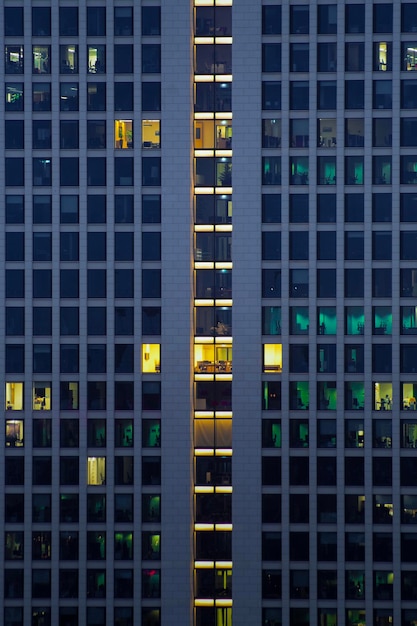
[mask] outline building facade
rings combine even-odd
[[[7,626],[257,626],[413,626],[417,621],[417,332],[417,1],[238,0],[3,0],[0,15],[4,63],[0,66],[4,131],[0,141],[1,225],[3,232],[0,325],[4,427],[0,430],[1,462],[0,620]]]

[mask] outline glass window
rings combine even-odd
[[[392,71],[392,43],[390,42],[381,41],[374,43],[373,68],[374,71]]]
[[[317,88],[317,108],[323,110],[332,109],[336,109],[336,81],[318,81]]]
[[[114,111],[133,111],[133,83],[129,82],[115,82],[114,103]]]
[[[87,7],[87,36],[106,36],[106,7]]]
[[[401,4],[401,32],[417,32],[417,19],[416,15],[417,5],[416,3],[411,3],[407,4]]]
[[[308,269],[301,269],[294,269],[290,270],[289,288],[290,292],[290,296],[296,298],[301,298],[308,297],[309,293],[309,286]],[[269,296],[272,297],[280,297],[278,296]],[[308,235],[308,233],[300,233],[304,234]],[[308,248],[307,253],[308,255]]]
[[[24,120],[9,120],[9,119],[5,122],[4,133],[4,140],[6,149],[23,149],[24,145]]]
[[[133,7],[126,7],[123,6],[119,7],[114,7],[114,35],[119,36],[129,36],[133,34]]]
[[[322,260],[332,260],[336,259],[336,233],[333,231],[319,231],[317,234],[317,259]]]
[[[391,222],[392,216],[392,198],[391,194],[386,194],[381,193],[377,194],[373,194],[372,201],[372,218],[373,222]]]
[[[60,111],[78,111],[79,106],[78,93],[78,83],[60,83]]]
[[[91,74],[102,74],[106,72],[106,46],[103,44],[96,44],[92,45],[87,45],[87,72]]]
[[[363,185],[364,181],[364,160],[362,156],[346,156],[345,159],[345,183],[349,185]]]
[[[24,32],[23,11],[23,7],[4,7],[4,36],[23,36]]]
[[[114,44],[114,73],[133,73],[133,44]],[[143,57],[142,60],[143,63]]]
[[[308,194],[291,194],[289,197],[289,211],[290,223],[309,223],[309,198]]]
[[[150,36],[160,35],[161,13],[160,7],[144,6],[142,9],[142,35]]]
[[[374,80],[373,83],[373,109],[392,109],[392,80]]]
[[[320,147],[331,148],[335,148],[337,144],[336,137],[336,119],[332,118],[320,118],[317,122],[317,146]]]
[[[373,9],[373,33],[391,33],[393,28],[393,4],[374,4]]]
[[[364,221],[364,194],[358,193],[360,194],[350,193],[345,194],[344,203],[344,207],[345,211],[344,214],[344,218],[346,223],[360,223]],[[356,237],[353,234],[352,237]]]
[[[142,111],[161,111],[161,83],[157,82],[142,82]]]
[[[23,46],[11,45],[6,45],[4,49],[5,55],[5,74],[23,74]]]
[[[87,157],[87,182],[88,186],[105,186],[106,182],[106,157]]]
[[[5,111],[23,111],[24,107],[23,90],[23,83],[5,83]]]
[[[106,111],[106,83],[102,82],[103,83],[87,82],[87,111]],[[114,98],[117,100],[117,90]]]
[[[106,335],[107,320],[106,311],[106,307],[87,307],[87,333],[89,336],[98,335]]]
[[[32,36],[50,36],[51,32],[51,11],[50,7],[32,7]]]
[[[346,80],[345,83],[345,109],[364,109],[364,80]]]
[[[51,74],[50,57],[50,46],[42,46],[36,45],[32,47],[32,74]]]
[[[357,4],[347,4],[345,7],[345,33],[361,33],[365,32],[365,6]]]
[[[59,12],[59,36],[78,36],[78,7],[72,7],[66,6],[64,7],[60,7]]]
[[[100,149],[106,147],[106,120],[87,120],[87,149]]]
[[[331,4],[329,5],[320,5],[317,7],[318,29],[318,34],[333,34],[337,32],[337,4]]]
[[[51,83],[33,83],[32,88],[32,111],[51,111]]]
[[[133,120],[115,120],[114,127],[114,139],[115,145],[113,146],[117,149],[133,148]]]
[[[345,44],[345,71],[350,72],[355,72],[364,71],[365,50],[363,42],[350,42]]]
[[[5,195],[5,212],[6,224],[24,224],[24,196],[20,195]]]
[[[289,139],[291,147],[301,148],[305,148],[309,147],[309,119],[291,119],[290,122],[290,135]]]
[[[372,258],[375,260],[390,260],[392,257],[392,238],[391,231],[374,231],[372,234]]]
[[[47,336],[52,334],[52,311],[51,307],[33,307],[32,313],[33,333],[34,336]]]
[[[51,120],[33,120],[32,125],[32,149],[51,149]],[[6,137],[5,135],[6,149],[7,147],[7,128],[13,125],[10,120],[6,125]],[[14,141],[18,140],[20,135],[16,132]],[[15,147],[20,147],[16,145]]]
[[[60,53],[59,57],[60,65],[59,64],[61,74],[78,74],[78,45],[72,44],[66,44],[59,47]]]
[[[281,81],[262,81],[262,110],[281,110]]]
[[[134,223],[133,202],[133,195],[127,194],[115,195],[114,199],[115,223]]]
[[[290,71],[295,72],[309,72],[309,43],[292,43],[290,46]],[[264,56],[264,68],[268,67],[277,67],[280,69],[263,69],[263,71],[281,71],[280,55],[279,58],[279,66],[275,61],[275,65],[267,64],[267,60]],[[267,53],[265,46],[279,46],[279,51],[281,44],[264,44],[264,55]]]
[[[60,336],[74,335],[78,335],[79,331],[79,307],[60,307]]]
[[[301,156],[296,157],[290,157],[290,185],[308,185],[309,179],[309,157]],[[270,157],[271,160],[277,157]],[[279,182],[274,184],[280,184]]]
[[[268,6],[262,6],[262,33],[265,34],[274,35],[281,34],[281,6],[275,5]]]
[[[332,42],[330,43],[318,43],[317,52],[317,68],[319,72],[332,72],[336,71],[337,67],[337,44]]]
[[[415,81],[407,80],[401,80],[401,108],[406,109],[415,109],[417,106],[417,84]]]
[[[160,44],[142,44],[142,73],[161,73],[161,48]],[[121,71],[127,72],[126,69]]]
[[[290,110],[309,110],[309,85],[307,81],[291,81],[290,84]]]
[[[336,156],[318,156],[317,159],[317,176],[318,178],[317,183],[320,185],[336,185]]]
[[[301,5],[290,6],[290,34],[309,34],[309,7]]]
[[[134,183],[134,161],[132,157],[125,157],[123,158],[115,158],[114,162],[115,172],[114,178],[115,182],[115,186],[132,186]],[[151,176],[159,174],[151,166]],[[148,180],[147,185],[153,184],[157,185],[159,183],[157,182],[150,183]]]

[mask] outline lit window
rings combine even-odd
[[[23,434],[23,420],[6,420],[5,441],[6,447],[21,447],[24,445]]]
[[[264,353],[263,360],[263,372],[273,373],[282,372],[282,344],[264,344],[263,349]]]
[[[133,148],[133,120],[115,120],[115,125],[114,129],[115,135],[115,149],[122,149]]]
[[[23,410],[23,382],[6,382],[6,410]]]
[[[142,373],[160,373],[160,344],[142,344]]]
[[[159,149],[161,141],[160,130],[161,123],[160,120],[142,120],[142,147],[148,149]]]
[[[51,410],[51,383],[39,382],[33,382],[33,410]]]
[[[101,485],[105,484],[106,480],[106,457],[88,457],[88,461],[87,472],[88,473],[87,480],[87,485]]]

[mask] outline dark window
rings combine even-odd
[[[52,233],[48,232],[44,233],[40,232],[34,232],[33,235],[33,261],[52,261]]]
[[[6,336],[17,336],[24,335],[25,312],[23,307],[5,307],[5,320]]]
[[[12,120],[8,119],[5,123],[4,138],[4,147],[7,149],[24,149],[24,120]]]
[[[336,71],[337,67],[337,44],[332,42],[333,43],[319,43],[317,50],[317,68],[319,72],[332,72]]]
[[[52,195],[37,195],[33,197],[33,224],[52,224]]]
[[[160,35],[161,12],[160,7],[144,6],[146,7],[142,7],[142,35],[151,36]]]
[[[412,80],[401,80],[401,108],[406,109],[413,109],[417,108],[417,82]]]
[[[336,109],[336,81],[318,81],[317,90],[318,90],[317,99],[317,105],[318,109]]]
[[[392,346],[390,345],[376,344],[372,346],[372,369],[374,373],[391,373],[392,369]]]
[[[20,195],[5,195],[5,218],[6,224],[24,224],[24,196]]]
[[[91,381],[87,383],[87,410],[106,410],[106,381]]]
[[[365,51],[363,42],[350,42],[345,44],[345,70],[355,72],[364,71],[364,67]]]
[[[142,307],[142,335],[161,335],[161,307]]]
[[[364,297],[364,273],[363,269],[352,269],[345,269],[345,297],[351,298],[360,297]]]
[[[24,297],[24,289],[25,283],[24,270],[16,269],[17,270],[6,269],[5,272],[5,292],[6,298],[20,298]]]
[[[106,7],[87,7],[87,36],[106,36]]]
[[[79,269],[60,269],[60,297],[65,299],[66,298],[79,298]]]
[[[281,72],[281,43],[266,43],[262,45],[262,72]],[[307,55],[307,70],[308,72],[308,53]],[[307,53],[308,51],[308,44],[302,44],[307,47]],[[292,44],[293,46],[297,44]]]
[[[134,324],[133,307],[115,307],[115,335],[133,335],[134,329]]]
[[[60,261],[78,261],[79,255],[79,232],[60,232]]]
[[[106,157],[87,157],[87,182],[88,186],[102,186],[106,185]]]
[[[32,36],[39,37],[50,36],[51,32],[51,11],[50,7],[32,7]]]
[[[33,271],[33,298],[48,298],[52,297],[52,271],[48,269],[43,270],[37,269]]]
[[[364,109],[364,80],[346,80],[345,83],[345,109]]]
[[[5,367],[6,373],[24,373],[24,357],[25,353],[24,346],[19,344],[14,345],[6,345],[5,352]]]
[[[106,232],[87,232],[87,261],[106,261]]]
[[[336,297],[336,269],[317,269],[317,297],[322,298],[332,298]]]
[[[372,295],[375,297],[391,297],[392,293],[392,272],[391,268],[378,268],[372,270]]]
[[[373,9],[373,33],[391,33],[393,26],[393,4],[374,4]]]
[[[142,261],[161,261],[161,233],[157,232],[147,232],[142,234]]]
[[[161,270],[157,269],[142,269],[142,298],[161,298]]]
[[[36,83],[38,82],[32,84],[32,111],[51,111],[51,83]]]
[[[5,37],[19,37],[23,35],[23,7],[4,7],[4,33]]]
[[[290,6],[290,34],[309,34],[309,7],[300,5]]]
[[[132,261],[134,257],[134,234],[130,232],[115,232],[115,261]],[[143,232],[142,237],[145,236]]]
[[[345,33],[363,33],[365,30],[365,4],[347,4],[345,7]]]
[[[364,235],[363,231],[345,231],[345,251],[344,258],[347,260],[362,260],[364,257]]]
[[[33,120],[32,125],[32,149],[47,149],[51,148],[51,120]]]
[[[308,194],[293,194],[289,196],[289,211],[290,223],[309,223],[309,198]],[[269,198],[269,195],[264,197]],[[280,201],[282,199],[278,196]]]
[[[33,317],[32,321],[33,323],[33,336],[47,336],[52,334],[52,307],[33,307],[32,313]]]
[[[275,5],[267,6],[262,6],[262,34],[276,35],[281,34],[281,6]]]
[[[309,256],[309,232],[295,231],[290,233],[289,244],[290,253],[289,251],[289,256],[291,260],[308,260]]]
[[[142,73],[160,73],[161,69],[161,48],[160,44],[142,44]]]
[[[157,82],[142,82],[142,111],[161,111],[161,83]]]
[[[5,232],[5,261],[24,261],[24,232]]]
[[[336,259],[336,231],[319,231],[317,234],[317,260],[332,260]]]
[[[87,111],[106,111],[106,83],[102,82],[87,82]],[[115,101],[117,101],[118,95],[118,90],[116,90],[115,97]],[[121,110],[120,108],[115,110]]]
[[[281,260],[281,233],[277,231],[268,231],[262,233],[262,260]]]
[[[407,4],[403,3],[401,6],[401,32],[417,32],[417,3],[411,3]]]
[[[107,324],[106,321],[107,320],[106,309],[105,307],[87,307],[87,333],[89,336],[100,335],[106,335]]]
[[[290,84],[290,110],[309,110],[309,85],[307,81],[291,81]]]
[[[132,298],[134,294],[134,274],[132,269],[115,269],[114,279],[115,281],[115,298]]]
[[[114,35],[119,36],[129,36],[133,34],[133,7],[126,7],[123,6],[119,7],[114,7]]]
[[[106,298],[106,269],[87,269],[87,298]]]
[[[78,157],[60,157],[60,186],[66,186],[77,187],[79,183],[79,161]]]
[[[130,381],[116,381],[115,384],[114,400],[115,404],[114,406],[115,410],[130,410],[130,411],[134,409],[134,383]]]
[[[52,346],[49,344],[35,344],[33,347],[33,373],[48,373],[52,371]]]
[[[281,81],[262,81],[262,110],[281,110]]]
[[[127,194],[117,195],[114,198],[115,223],[133,223],[134,221],[133,199],[133,195]]]
[[[87,344],[87,369],[88,373],[106,373],[106,344]]]
[[[391,222],[392,218],[392,195],[390,194],[377,193],[372,195],[372,218],[373,222]],[[401,200],[401,212],[403,205]],[[400,219],[403,221],[403,218]]]
[[[134,159],[131,157],[125,157],[123,158],[115,158],[114,162],[115,168],[115,175],[114,180],[115,186],[132,186],[134,183]],[[148,185],[153,183],[147,182]]]
[[[337,31],[337,4],[331,4],[329,5],[320,5],[317,7],[318,29],[318,34],[335,34]]]
[[[160,157],[149,157],[142,159],[142,185],[147,186],[161,186],[161,161]]]
[[[59,12],[59,36],[78,36],[78,7],[67,7],[60,7]]]
[[[114,73],[133,73],[133,45],[129,44],[114,44]]]
[[[34,457],[32,461],[33,461],[32,472],[32,485],[51,485],[52,475],[52,461],[51,457]]]
[[[100,149],[106,147],[106,120],[87,120],[87,149]]]
[[[71,307],[60,307],[60,336],[79,335],[79,308],[70,306]]]
[[[374,80],[373,83],[373,109],[392,109],[392,80]]]
[[[378,147],[390,147],[392,144],[392,118],[373,118],[373,146]]]
[[[114,103],[114,107],[115,111],[133,111],[133,83],[129,82],[115,82]]]
[[[134,373],[134,361],[133,344],[115,344],[115,373]]]
[[[106,195],[87,195],[87,223],[92,224],[102,224],[106,223]]]
[[[60,347],[60,373],[77,373],[79,369],[79,346],[72,344],[62,344]]]
[[[60,485],[78,485],[79,479],[79,461],[78,457],[66,457],[60,456]],[[71,435],[74,436],[78,436],[78,432]]]
[[[379,231],[372,233],[372,256],[373,260],[391,260],[392,256],[392,236],[391,231]]]
[[[19,157],[19,158],[6,157],[5,160],[5,186],[24,186],[24,159]]]
[[[60,149],[77,149],[79,146],[79,125],[78,120],[60,120]]]
[[[401,128],[401,146],[410,147],[417,146],[417,120],[416,116],[411,118],[403,118],[400,120]]]

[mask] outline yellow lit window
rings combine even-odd
[[[282,344],[264,344],[264,348],[263,371],[271,373],[282,372]]]
[[[6,382],[6,410],[23,410],[23,391],[24,387],[22,382]]]
[[[214,149],[214,120],[198,120],[194,122],[194,145],[195,149]]]
[[[194,366],[195,372],[204,373],[211,373],[215,372],[220,373],[228,373],[232,372],[232,345],[210,344],[196,344],[194,347]]]
[[[142,373],[160,373],[160,344],[142,344]]]
[[[133,149],[133,120],[115,120],[115,126],[114,130],[115,134],[115,149]]]
[[[148,149],[159,149],[161,137],[160,132],[160,120],[142,120],[142,147]]]
[[[33,382],[33,410],[51,410],[51,383],[39,382]]]
[[[24,445],[23,434],[23,420],[6,420],[5,443],[6,447],[21,447]]]
[[[87,478],[87,485],[101,485],[105,484],[106,480],[106,457],[88,457]]]

